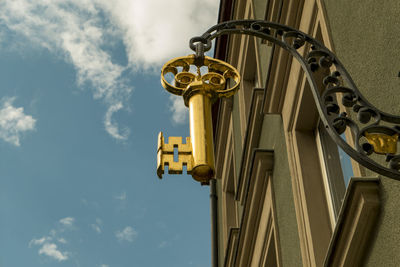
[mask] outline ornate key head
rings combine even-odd
[[[193,94],[200,93],[208,95],[213,102],[216,98],[232,96],[238,89],[240,81],[240,76],[237,70],[230,65],[222,61],[208,57],[204,57],[204,62],[202,66],[195,66],[195,56],[190,54],[189,56],[176,58],[169,61],[163,66],[161,73],[161,82],[163,87],[168,91],[176,95],[181,95],[184,97],[185,105],[188,106],[188,101]],[[168,81],[166,76],[170,72],[173,76],[172,81]],[[190,71],[196,68],[196,74]],[[206,69],[206,73],[202,74],[202,70]]]

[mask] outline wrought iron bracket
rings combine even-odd
[[[381,111],[367,101],[357,88],[353,80],[343,65],[333,53],[317,40],[305,33],[285,25],[259,20],[240,20],[223,22],[212,27],[199,37],[195,37],[190,40],[190,48],[196,52],[196,57],[200,62],[204,52],[210,49],[212,40],[222,35],[239,34],[252,35],[268,41],[286,50],[299,62],[307,77],[321,119],[327,131],[337,145],[341,147],[350,157],[365,167],[375,172],[396,180],[400,180],[400,155],[396,149],[399,142],[398,137],[400,133],[400,117]],[[321,69],[327,70],[331,73],[325,77],[322,82],[318,83],[314,76]],[[346,129],[350,129],[355,144],[351,144],[341,136]],[[305,50],[304,56],[298,51],[302,46]],[[338,99],[345,108],[341,110]]]

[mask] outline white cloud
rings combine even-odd
[[[58,248],[57,250],[57,246],[53,241],[52,243],[53,237],[53,233],[51,233],[50,236],[45,236],[39,239],[32,239],[29,243],[29,247],[32,247],[32,245],[35,245],[40,247],[38,251],[39,256],[40,255],[44,255],[57,260],[59,261],[63,261],[68,259],[68,252],[61,252]],[[64,238],[60,238],[56,240],[62,244],[66,244],[67,242]]]
[[[119,200],[123,201],[121,200],[126,200],[127,199],[127,195],[125,191],[123,192],[119,195],[115,196],[115,199]]]
[[[181,124],[185,122],[186,122],[188,115],[188,109],[184,104],[182,96],[170,95],[169,100],[170,100],[170,104],[169,109],[173,114],[172,119],[174,123]]]
[[[99,225],[95,224],[91,224],[92,229],[98,233],[100,234],[102,231]]]
[[[38,246],[38,255],[44,255],[59,261],[63,261],[68,260],[71,253],[66,251],[61,251],[58,246],[64,247],[69,245],[69,243],[62,235],[66,234],[70,231],[75,229],[74,224],[75,226],[75,218],[71,217],[66,217],[61,219],[57,223],[57,228],[49,230],[49,234],[37,239],[36,238],[32,239],[29,243],[29,247]],[[101,223],[100,219],[96,219],[96,223]]]
[[[115,233],[116,238],[120,241],[125,241],[132,242],[137,235],[137,233],[132,227],[128,226],[122,230]]]
[[[109,267],[109,265],[105,264],[101,264],[100,267]]]
[[[41,245],[45,243],[45,242],[50,240],[50,238],[45,236],[46,237],[43,237],[39,239],[32,239],[29,244],[29,248],[30,247],[33,245]]]
[[[60,223],[64,226],[70,227],[73,226],[73,225],[75,221],[76,220],[72,217],[66,217],[61,219],[60,218],[59,223]]]
[[[102,225],[102,220],[100,218],[96,218],[96,223],[92,224],[91,225],[92,229],[98,233],[100,234],[102,231],[101,227]]]
[[[59,238],[57,239],[58,241],[59,242],[63,244],[66,244],[68,242],[63,238]]]
[[[210,27],[216,24],[219,2],[214,0],[195,1],[181,0],[173,0],[169,1],[157,0],[134,0],[128,1],[124,0],[112,1],[103,0],[99,1],[105,10],[108,10],[110,16],[117,27],[121,30],[126,47],[129,63],[137,68],[149,68],[158,67],[166,61],[173,57],[180,56],[185,54],[192,53],[188,47],[188,42],[190,38],[201,34]]]
[[[122,102],[119,102],[112,105],[110,105],[105,115],[104,120],[105,128],[108,133],[113,137],[118,140],[126,140],[129,134],[129,129],[125,128],[123,132],[124,133],[120,133],[118,126],[112,119],[112,115],[117,112],[123,108],[123,106]]]
[[[36,121],[33,117],[24,113],[24,107],[14,107],[13,102],[16,98],[3,98],[0,105],[0,139],[1,139],[16,146],[20,146],[20,139],[21,135],[25,132],[34,130]]]
[[[68,254],[66,253],[64,253],[57,249],[57,245],[53,243],[45,243],[39,251],[39,255],[41,255],[43,254],[50,257],[55,259],[59,261],[63,261],[68,259]]]
[[[117,0],[113,1],[105,0],[39,0],[35,1],[25,0],[6,0],[0,2],[0,25],[5,25],[7,29],[29,40],[29,47],[35,44],[39,47],[45,48],[69,62],[75,67],[77,74],[77,81],[80,86],[90,85],[95,99],[101,99],[107,106],[104,122],[105,129],[112,137],[118,140],[127,140],[129,133],[129,129],[120,129],[117,122],[112,119],[114,113],[126,109],[133,87],[128,84],[127,80],[131,70],[138,71],[159,69],[163,63],[173,57],[192,53],[188,46],[188,42],[191,37],[200,35],[208,28],[216,23],[219,2],[214,0],[193,1],[183,0],[173,0],[169,1],[159,0]],[[124,43],[127,61],[125,65],[118,64],[113,57],[113,45],[118,42]],[[172,105],[177,113],[174,117],[174,121],[181,122],[184,118],[181,112],[181,107],[173,101]]]

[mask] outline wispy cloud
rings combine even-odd
[[[96,218],[96,223],[91,224],[92,229],[95,231],[100,234],[101,232],[102,234],[102,230],[101,228],[102,224],[102,220],[100,218]]]
[[[95,224],[91,224],[92,229],[98,233],[100,234],[102,231],[99,225]]]
[[[118,200],[122,200],[120,201],[125,200],[127,199],[127,195],[125,191],[120,194],[115,196],[114,198]]]
[[[121,211],[126,209],[128,204],[127,199],[127,193],[124,191],[119,194],[115,195],[114,194],[114,198],[116,203],[116,210]]]
[[[63,244],[66,244],[68,242],[63,238],[58,238],[57,241]]]
[[[59,222],[61,224],[64,226],[68,227],[72,227],[75,221],[76,220],[72,217],[67,217],[60,219]]]
[[[77,73],[77,82],[79,86],[84,87],[88,85],[92,88],[94,98],[101,100],[106,104],[107,108],[104,118],[104,126],[107,132],[114,138],[118,140],[124,140],[128,138],[129,128],[120,128],[118,124],[113,118],[114,114],[127,108],[134,87],[129,83],[129,71],[157,70],[165,61],[173,57],[191,53],[188,47],[188,40],[192,37],[200,34],[210,26],[216,23],[218,1],[212,0],[195,1],[179,0],[168,1],[154,0],[117,0],[113,1],[105,0],[73,0],[57,1],[39,0],[35,1],[25,0],[6,0],[0,2],[0,34],[5,31],[11,31],[29,40],[29,48],[33,45],[47,49],[73,65]],[[126,64],[118,63],[113,56],[113,45],[117,42],[121,42],[125,47]],[[177,112],[174,121],[179,122],[183,121],[180,107],[172,100],[173,111]]]
[[[118,127],[118,125],[112,118],[113,114],[117,112],[123,108],[123,106],[122,102],[118,102],[111,105],[110,105],[105,115],[104,120],[105,128],[108,133],[113,137],[118,140],[126,140],[129,134],[129,130],[128,128],[124,128],[123,132],[121,133]]]
[[[30,247],[33,245],[41,245],[50,240],[51,240],[51,238],[47,236],[45,236],[39,239],[32,239],[29,244],[29,248]]]
[[[36,121],[33,117],[24,113],[24,107],[17,107],[13,106],[14,98],[3,98],[0,102],[0,139],[1,139],[16,146],[20,146],[20,139],[22,134],[28,131],[34,130]]]
[[[186,122],[188,115],[188,109],[184,104],[182,96],[170,95],[170,99],[169,97],[170,103],[169,109],[173,114],[172,119],[174,123],[179,124]]]
[[[59,261],[64,261],[68,259],[68,252],[63,252],[59,250],[55,242],[51,241],[54,239],[50,236],[45,236],[39,239],[32,239],[29,243],[29,247],[32,247],[32,245],[40,246],[38,253],[40,255],[44,255]],[[66,240],[62,238],[58,240],[59,242],[65,244]]]
[[[123,229],[124,230],[116,231],[115,235],[118,240],[120,241],[124,241],[133,242],[134,238],[137,236],[137,232],[130,226],[128,226]]]
[[[81,203],[85,206],[89,208],[96,209],[100,209],[100,205],[97,201],[89,200],[85,198],[82,198],[81,201]]]
[[[79,86],[84,87],[88,85],[92,88],[94,98],[102,100],[107,106],[107,111],[104,120],[105,130],[116,139],[127,139],[127,132],[120,133],[116,124],[112,120],[112,115],[123,108],[134,87],[128,86],[122,75],[127,68],[113,62],[112,53],[107,50],[112,45],[112,41],[118,31],[108,20],[101,15],[102,11],[99,7],[99,1],[80,1],[76,0],[54,1],[40,0],[36,1],[22,0],[7,0],[0,2],[0,24],[5,25],[10,30],[29,40],[29,44],[45,48],[64,59],[75,67],[77,74],[77,82]]]
[[[59,220],[56,228],[49,231],[49,234],[37,239],[32,239],[29,243],[29,247],[37,246],[39,247],[38,254],[54,259],[58,261],[64,261],[69,259],[70,253],[66,251],[62,251],[58,246],[64,247],[68,243],[66,239],[59,235],[65,234],[69,231],[74,230],[75,218],[71,217],[66,217]]]

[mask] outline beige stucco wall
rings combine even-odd
[[[386,0],[382,1],[368,0],[349,1],[345,0],[324,0],[325,6],[335,50],[339,58],[352,76],[362,94],[373,104],[384,111],[400,115],[400,77],[398,77],[400,70],[400,2],[396,0]],[[395,181],[382,176],[382,194],[383,208],[375,235],[372,240],[369,254],[366,260],[366,266],[400,266],[400,211],[399,207],[400,195],[400,181]],[[367,175],[377,175],[367,171]]]
[[[400,71],[400,2],[397,0],[387,0],[383,1],[369,0],[347,1],[349,0],[325,0],[325,6],[335,50],[339,58],[346,67],[358,86],[360,90],[368,99],[372,103],[383,110],[391,113],[400,114],[400,98],[398,92],[400,88],[400,78],[397,76]]]

